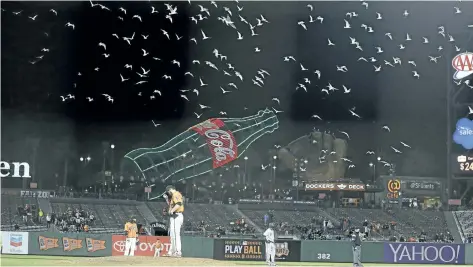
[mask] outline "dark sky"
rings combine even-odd
[[[349,176],[364,179],[372,175],[368,165],[377,156],[395,164],[397,174],[441,177],[446,175],[446,88],[454,85],[450,61],[454,55],[472,49],[472,32],[473,2],[368,2],[368,8],[357,2],[217,2],[217,7],[207,2],[169,2],[178,12],[167,19],[168,12],[164,2],[102,2],[103,7],[86,2],[2,2],[2,160],[33,162],[32,143],[38,143],[36,162],[37,177],[45,183],[62,179],[65,158],[71,158],[70,179],[82,179],[77,173],[79,156],[89,155],[93,158],[90,173],[98,172],[102,168],[103,142],[116,144],[114,165],[117,170],[123,155],[134,148],[158,146],[195,124],[209,118],[226,116],[234,118],[250,116],[267,107],[278,109],[279,129],[255,142],[247,152],[255,173],[261,164],[268,164],[269,152],[276,145],[286,145],[291,141],[316,129],[333,133],[336,137],[347,139],[341,131],[348,133],[348,156],[357,167],[349,172]],[[269,72],[260,88],[252,82],[261,69]],[[459,97],[464,102],[473,102],[472,89],[467,88]],[[328,94],[322,91],[330,82],[336,89]],[[234,29],[221,21],[228,16],[233,21]],[[460,117],[467,113],[467,107],[461,107],[455,116]],[[356,39],[362,50],[351,44],[350,37]],[[215,49],[227,59],[215,58]],[[262,14],[269,22],[258,24]],[[345,19],[351,24],[351,29],[344,29]],[[376,151],[376,156],[366,156],[368,150]],[[208,9],[210,16],[200,9],[199,4]],[[236,77],[235,70],[243,75],[243,81]],[[133,37],[129,45],[123,37]],[[322,121],[310,117],[314,114],[319,115]],[[218,70],[211,68],[205,61],[211,62]],[[203,40],[201,31],[211,38]],[[345,66],[347,70],[337,71],[337,67]],[[419,78],[413,77],[413,70],[420,74]],[[429,60],[429,56],[437,58],[437,63]],[[316,69],[321,72],[320,80],[315,73]],[[223,94],[220,87],[232,92]],[[149,71],[146,77],[140,77],[144,71]],[[200,104],[212,107],[202,110]],[[398,149],[403,153],[395,153],[391,147]],[[380,168],[379,173],[386,173],[386,168]],[[291,55],[295,60],[283,61]],[[172,76],[172,80],[164,79],[164,75]],[[200,86],[200,78],[208,85]],[[352,90],[345,94],[343,86]],[[411,148],[405,147],[399,142],[407,143]],[[237,41],[238,32],[244,37]],[[362,118],[351,115],[352,110]],[[456,6],[462,11],[456,15]],[[308,30],[302,29],[301,20]],[[328,39],[335,44],[329,47]]]

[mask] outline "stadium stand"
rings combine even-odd
[[[185,214],[186,218],[184,228],[185,231],[202,231],[202,221],[205,225],[205,228],[212,229],[229,226],[230,222],[234,222],[241,218],[236,210],[235,206],[229,205],[216,205],[187,203]],[[147,205],[159,221],[165,221],[168,219],[163,216],[163,210],[168,206],[163,202],[147,202]]]
[[[427,239],[436,239],[435,235],[447,233],[448,228],[443,211],[433,211],[401,208],[379,209],[345,208],[321,208],[313,206],[307,206],[307,210],[285,207],[278,210],[269,210],[258,204],[254,204],[254,208],[244,208],[238,209],[239,205],[186,203],[184,230],[187,234],[206,234],[219,232],[227,234],[241,233],[251,233],[265,229],[266,225],[264,219],[265,215],[271,214],[271,221],[276,223],[281,234],[296,235],[306,239],[311,233],[323,231],[325,238],[335,238],[346,235],[349,230],[355,227],[363,229],[365,221],[369,224],[370,238],[378,240],[385,240],[395,236],[418,236],[423,232],[427,232]],[[163,215],[163,211],[167,206],[165,202],[139,202],[132,200],[93,199],[83,198],[50,198],[48,201],[53,215],[73,217],[76,212],[87,214],[85,217],[92,215],[95,220],[86,220],[91,232],[116,233],[121,233],[125,221],[131,217],[135,218],[144,225],[149,225],[153,220],[167,222],[168,218]],[[37,198],[24,198],[13,195],[2,195],[2,230],[13,230],[16,223],[21,230],[32,231],[45,230],[45,221],[40,222],[28,219],[26,223],[20,213],[21,207],[37,205]],[[469,211],[457,211],[455,215],[465,235],[473,233],[473,213]],[[248,228],[236,225],[243,221]],[[63,230],[57,227],[49,231]],[[324,221],[328,223],[329,227],[324,227]],[[147,213],[146,219],[143,212]]]
[[[462,232],[465,237],[473,235],[473,211],[456,211],[454,213],[457,219],[460,226]]]

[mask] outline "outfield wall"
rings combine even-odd
[[[28,232],[2,232],[3,254],[57,255],[64,256],[84,256],[88,257],[101,256],[116,256],[123,255],[125,241],[125,237],[120,235],[76,233]],[[364,242],[362,248],[362,262],[371,263],[439,264],[473,264],[473,244],[408,243],[370,242]],[[184,257],[209,258],[218,260],[261,261],[265,260],[265,244],[263,240],[230,239],[216,239],[201,237],[182,236],[182,249]],[[352,247],[350,242],[340,241],[312,241],[278,240],[276,244],[276,261],[299,262],[352,262]],[[169,237],[140,236],[135,255],[140,256],[153,256],[157,239],[161,239],[163,255],[168,252],[170,246]]]

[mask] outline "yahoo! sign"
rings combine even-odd
[[[465,248],[464,244],[453,244],[431,243],[384,243],[384,261],[387,263],[399,263],[422,264],[465,264]]]

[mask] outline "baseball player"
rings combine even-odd
[[[159,257],[160,257],[160,254],[163,248],[163,246],[162,242],[158,239],[157,240],[155,243],[155,249],[154,258]]]
[[[174,186],[170,185],[166,187],[166,191],[165,195],[167,195],[166,199],[169,205],[168,214],[170,217],[170,225],[169,229],[171,242],[170,248],[167,256],[182,257],[181,246],[181,240],[180,231],[183,224],[183,218],[184,206],[182,194],[176,190]]]
[[[270,266],[276,266],[275,261],[276,248],[275,243],[275,238],[274,223],[269,223],[269,228],[265,231],[263,235],[265,236],[265,245],[266,263]]]
[[[360,237],[360,233],[359,229],[355,229],[355,232],[353,236],[352,235],[352,240],[353,248],[352,246],[353,258],[353,267],[363,267],[362,263],[361,262],[361,249],[362,237]]]
[[[125,249],[124,256],[134,256],[135,248],[136,250],[137,241],[137,237],[138,231],[136,223],[136,219],[130,219],[125,225],[124,232],[125,230],[126,236]]]

